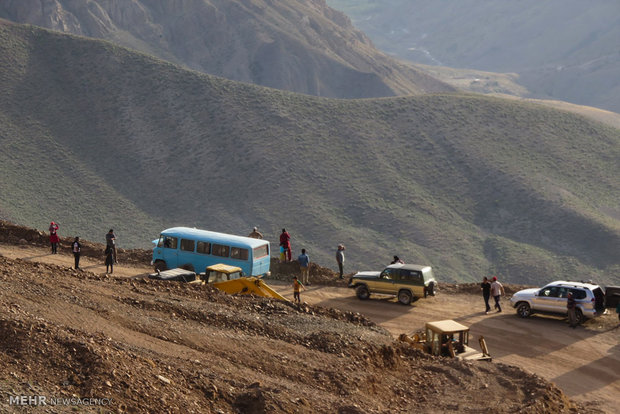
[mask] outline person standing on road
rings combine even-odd
[[[74,262],[75,266],[74,266],[76,270],[79,269],[80,254],[81,250],[81,245],[79,242],[79,237],[76,236],[73,243],[72,243],[71,247],[74,257]]]
[[[300,266],[302,283],[309,286],[310,285],[309,280],[309,257],[306,253],[306,249],[301,249],[301,253],[298,257],[298,261]]]
[[[105,263],[106,267],[106,274],[112,274],[113,272],[114,258],[114,254],[113,249],[109,246],[107,246],[105,251],[106,255]]]
[[[620,302],[619,300],[616,308],[616,311],[618,315],[619,321],[619,325],[618,325],[620,328]]]
[[[339,270],[339,278],[343,280],[343,269],[345,258],[344,254],[345,246],[341,244],[337,247],[336,258],[338,264]]]
[[[498,281],[497,277],[494,276],[492,280],[491,287],[490,286],[491,291],[491,295],[492,295],[495,301],[495,309],[497,309],[497,312],[502,312],[501,306],[500,303],[500,297],[505,294],[505,292],[502,284]]]
[[[300,292],[302,289],[305,290],[305,288],[302,283],[298,280],[297,276],[294,276],[293,284],[294,294],[294,302],[297,303],[301,303],[300,296]]]
[[[59,227],[56,223],[52,221],[50,224],[49,229],[50,235],[51,253],[53,254],[57,254],[57,249],[59,241],[59,237],[57,233]]]
[[[263,239],[263,235],[259,232],[257,227],[254,227],[252,232],[248,235],[248,237],[258,239]]]
[[[574,298],[573,294],[570,290],[567,295],[567,311],[568,315],[569,325],[571,328],[575,329],[578,323],[576,313],[576,302]]]
[[[290,234],[283,228],[280,237],[280,246],[282,246],[285,250],[286,260],[290,262],[291,260],[292,253],[291,252]]]
[[[484,277],[482,282],[481,284],[481,288],[485,304],[486,309],[485,310],[485,314],[488,314],[491,309],[489,303],[490,296],[491,290],[491,284],[488,279],[487,277]]]
[[[118,263],[117,260],[117,254],[115,241],[116,239],[113,229],[110,229],[108,233],[106,235],[106,251],[108,247],[109,248],[113,251],[113,259],[114,263]]]

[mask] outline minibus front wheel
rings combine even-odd
[[[154,264],[154,269],[157,271],[163,271],[167,270],[167,266],[165,261],[161,260],[156,260]]]

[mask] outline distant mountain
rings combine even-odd
[[[353,19],[355,25],[366,33],[380,49],[398,57],[420,63],[497,72],[514,72],[519,74],[519,83],[531,90],[534,97],[551,98],[620,112],[620,2],[613,0],[582,1],[578,0],[531,0],[511,1],[459,0],[426,1],[420,0],[327,0],[331,6],[343,11]]]
[[[295,255],[303,246],[316,263],[335,267],[334,252],[338,243],[347,245],[346,271],[381,268],[395,253],[408,262],[433,264],[441,281],[474,280],[492,273],[512,282],[537,283],[558,278],[593,279],[617,284],[620,267],[620,131],[575,115],[532,104],[474,95],[436,95],[357,100],[337,100],[308,96],[231,81],[195,72],[98,40],[70,36],[29,26],[1,23],[0,36],[0,218],[44,230],[51,219],[61,224],[61,235],[77,235],[100,242],[108,228],[114,228],[121,247],[147,247],[163,227],[182,225],[246,235],[256,225],[273,242],[283,226],[291,233]]]
[[[401,63],[376,50],[367,37],[353,27],[345,15],[328,7],[324,0],[247,0],[241,1],[219,0],[188,0],[166,1],[136,0],[120,2],[101,0],[22,0],[0,2],[0,17],[20,23],[27,23],[63,32],[108,40],[199,71],[241,81],[318,96],[345,98],[379,97],[430,92],[446,92],[454,89],[408,64]]]

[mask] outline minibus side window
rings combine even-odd
[[[199,253],[206,254],[210,254],[211,252],[211,244],[208,242],[199,241],[197,244],[196,252]]]
[[[269,253],[268,248],[269,244],[265,244],[265,245],[260,246],[253,249],[253,255],[254,260],[268,255]]]
[[[249,251],[247,249],[235,247],[231,247],[231,253],[230,257],[235,259],[244,260],[248,260],[249,255]]]
[[[212,247],[212,254],[216,256],[224,257],[228,257],[229,253],[230,247],[228,246],[217,244],[213,244]]]
[[[193,252],[195,243],[194,240],[182,239],[181,240],[181,245],[180,248],[182,249],[180,250]]]
[[[176,237],[166,236],[164,236],[163,244],[164,248],[168,248],[175,249],[177,248],[177,244],[178,240]]]

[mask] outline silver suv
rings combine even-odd
[[[541,288],[535,288],[522,290],[515,293],[510,300],[518,315],[524,318],[528,317],[534,313],[562,315],[567,316],[567,301],[568,291],[572,292],[576,302],[576,310],[577,318],[580,323],[588,319],[601,315],[605,310],[605,295],[600,286],[591,283],[560,281],[555,281]]]

